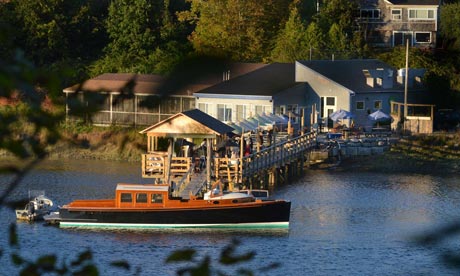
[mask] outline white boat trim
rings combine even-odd
[[[79,222],[72,222],[60,221],[59,225],[63,228],[72,227],[95,228],[114,228],[137,229],[160,228],[289,228],[289,222],[271,222],[249,223],[230,223],[208,224],[151,224],[129,223],[113,223]]]

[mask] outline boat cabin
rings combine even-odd
[[[169,185],[154,185],[132,184],[118,184],[116,190],[116,207],[122,208],[131,207],[160,207],[164,206],[165,202],[168,198],[169,194]]]

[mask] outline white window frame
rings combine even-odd
[[[235,121],[243,120],[244,119],[248,118],[249,111],[250,109],[249,105],[243,104],[236,104],[235,107]],[[238,113],[238,109],[241,105],[242,109],[242,113],[239,117]]]
[[[397,21],[401,21],[402,19],[402,9],[393,9],[392,8],[391,13],[392,20]],[[393,13],[395,12],[398,12],[398,14]]]
[[[414,43],[421,44],[430,44],[432,41],[432,33],[427,31],[428,32],[423,32],[419,31],[421,32],[414,32],[414,37],[413,35]],[[429,35],[429,40],[428,42],[424,41],[417,41],[417,34],[421,34],[419,33],[424,33],[424,34],[428,33]]]
[[[415,8],[413,9],[408,9],[408,19],[416,21],[417,20],[436,20],[436,10],[432,9]],[[418,17],[417,13],[420,12],[424,12],[426,11],[427,13],[427,17]],[[415,17],[413,16],[411,16],[411,12],[415,12],[416,13]],[[432,17],[429,17],[430,10],[433,14]]]
[[[225,122],[230,122],[232,121],[233,111],[232,105],[228,104],[217,104],[216,107],[216,111],[217,119],[222,121]],[[219,110],[220,106],[223,106],[223,118],[219,118]],[[228,111],[230,111],[230,115],[229,116]],[[227,119],[229,120],[226,120]]]
[[[197,103],[197,108],[203,112],[209,114],[208,111],[209,113],[210,107],[209,109],[210,105],[209,103]],[[205,110],[201,109],[202,105],[203,106]]]
[[[337,97],[335,96],[322,96],[320,99],[322,102],[324,97],[324,106],[321,106],[321,111],[320,109],[321,114],[321,118],[327,118],[328,116],[327,111],[328,109],[332,109],[333,111],[331,112],[335,112],[337,109]],[[328,98],[334,98],[334,105],[327,105],[327,102]]]

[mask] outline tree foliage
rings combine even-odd
[[[286,20],[289,1],[285,0],[276,0],[264,1],[250,0],[246,1],[236,0],[212,0],[208,1],[190,0],[191,5],[191,9],[180,14],[180,19],[194,25],[194,30],[190,36],[190,40],[195,50],[199,54],[212,55],[223,57],[227,57],[235,61],[259,61],[266,57],[270,47],[270,42],[273,41],[278,29],[278,22],[283,22]]]
[[[289,18],[286,23],[284,29],[281,30],[276,40],[275,46],[273,50],[271,59],[276,62],[295,62],[296,60],[300,60],[307,59],[309,51],[309,45],[306,34],[306,28],[304,24],[298,11],[298,9],[295,4],[291,10]]]
[[[106,44],[105,35],[105,29],[102,24],[107,10],[106,1],[95,1],[33,0],[13,0],[11,3],[11,19],[18,24],[19,32],[15,38],[17,45],[26,53],[28,58],[32,60],[37,66],[49,65],[66,61],[75,63],[79,59],[93,59],[99,57],[102,47]]]
[[[441,14],[440,27],[440,32],[444,39],[444,47],[447,48],[453,47],[452,48],[458,51],[460,50],[460,3],[454,3],[450,4],[442,5],[440,13]]]
[[[109,14],[106,22],[106,26],[110,41],[104,49],[105,55],[91,67],[91,74],[95,75],[107,72],[125,72],[142,73],[165,72],[172,68],[177,61],[183,56],[182,51],[187,51],[187,45],[179,44],[180,40],[179,35],[183,33],[183,28],[179,24],[170,11],[170,0],[161,1],[143,0],[138,1],[120,0],[113,0],[109,7]]]

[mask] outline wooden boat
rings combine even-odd
[[[189,200],[178,197],[172,197],[169,185],[125,184],[117,184],[115,199],[87,200],[76,200],[60,208],[59,213],[45,217],[46,221],[50,223],[59,223],[60,227],[90,227],[113,228],[287,228],[289,224],[290,208],[291,202],[283,200],[260,200],[246,193],[230,193],[224,194],[213,188],[202,198],[191,196]]]

